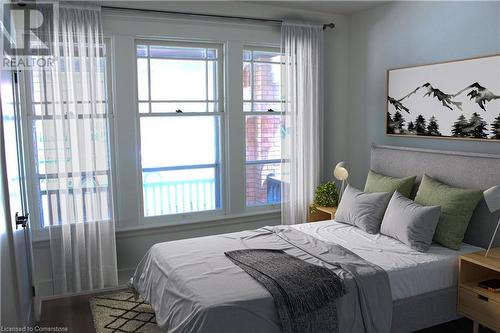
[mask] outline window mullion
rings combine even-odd
[[[208,77],[208,62],[209,61],[205,60],[205,99],[206,103],[205,104],[205,109],[207,113],[208,111],[208,98],[209,100],[208,91],[208,82],[209,84]]]
[[[226,88],[225,92],[226,100],[225,116],[226,122],[225,126],[226,144],[226,176],[228,180],[226,194],[227,212],[233,214],[237,214],[245,212],[245,140],[245,119],[242,111],[243,89],[243,77],[242,62],[243,44],[238,41],[228,41],[226,49],[225,65],[226,75]]]
[[[253,51],[251,52],[252,56],[250,64],[250,87],[251,105],[251,111],[255,110],[255,106],[254,104],[255,98],[254,79],[255,71],[254,66],[253,55]]]
[[[149,104],[148,102],[149,109],[149,113],[152,113],[152,106],[151,99],[152,101],[151,90],[151,73],[150,56],[149,58],[150,50],[149,45],[147,45],[148,56],[147,59],[147,66],[148,84],[148,94]]]

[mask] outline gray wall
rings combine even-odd
[[[360,12],[346,18],[342,15],[321,14],[246,3],[212,3],[208,5],[197,5],[200,12],[219,12],[224,9],[227,14],[258,16],[265,16],[270,18],[303,16],[320,21],[335,21],[337,28],[325,34],[325,86],[324,149],[323,179],[331,179],[331,172],[337,161],[345,160],[350,163],[351,176],[350,183],[362,187],[369,165],[369,149],[372,142],[386,144],[440,149],[500,153],[500,143],[487,143],[426,139],[390,138],[385,136],[385,90],[386,70],[391,68],[500,53],[500,3],[432,2],[396,2]],[[248,229],[279,222],[279,214],[259,220],[253,219],[238,219],[217,225],[196,225],[143,230],[139,228],[132,230],[122,230],[118,225],[117,234],[118,267],[125,278],[140,258],[153,243],[161,241]],[[50,268],[47,242],[41,241],[35,244],[36,277],[43,296],[51,293]],[[158,3],[170,10],[187,10],[190,4],[175,3]]]
[[[500,53],[500,2],[395,2],[356,13],[348,18],[349,30],[348,36],[349,80],[346,84],[350,92],[344,98],[347,102],[345,109],[328,110],[325,119],[325,131],[334,130],[335,134],[326,135],[326,152],[325,169],[331,169],[337,161],[345,159],[349,162],[351,171],[350,182],[356,186],[363,186],[369,166],[369,151],[371,143],[385,144],[435,149],[492,153],[500,153],[500,143],[476,142],[457,140],[444,140],[413,138],[397,138],[385,136],[386,89],[386,73],[387,69]],[[347,112],[347,116],[338,114]]]

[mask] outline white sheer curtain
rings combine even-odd
[[[282,143],[282,172],[285,180],[282,189],[282,224],[289,224],[304,223],[306,219],[308,206],[312,203],[314,191],[320,180],[320,168],[322,161],[322,135],[323,95],[323,25],[291,22],[284,22],[281,31],[281,41],[284,57],[283,73],[284,79],[284,96],[286,105],[283,119],[284,135]]]
[[[100,8],[94,7],[65,7],[61,5],[56,10],[54,17],[54,33],[50,43],[55,61],[54,66],[33,74],[41,81],[44,89],[39,109],[34,109],[38,149],[38,172],[41,176],[40,193],[44,223],[49,228],[54,294],[60,294],[98,289],[118,285],[117,271],[110,160],[109,130],[106,88],[106,68],[105,47],[103,39]]]

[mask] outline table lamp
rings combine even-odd
[[[496,212],[500,210],[500,186],[497,185],[485,191],[484,192],[484,197],[487,205],[491,213],[492,213]],[[485,257],[487,257],[492,245],[500,225],[500,218],[495,229],[494,233],[487,250],[485,254]]]
[[[345,184],[349,175],[347,168],[347,163],[343,161],[338,163],[335,167],[333,174],[336,179],[340,181],[342,181],[341,190],[339,194],[339,201],[341,200],[343,192],[345,188]]]

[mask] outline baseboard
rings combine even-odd
[[[53,295],[52,288],[52,280],[48,280],[40,281],[38,284],[37,292],[41,301],[58,299],[76,296],[86,295],[118,290],[123,289],[128,287],[128,281],[135,271],[135,267],[130,268],[118,269],[118,286],[101,289],[97,290],[85,291],[80,292],[61,295]]]
[[[83,292],[70,293],[62,295],[55,295],[41,296],[40,298],[43,303],[43,301],[52,300],[66,298],[71,297],[87,295],[97,294],[105,292],[109,292],[121,290],[127,288],[127,285],[119,285],[115,287],[110,287],[96,290],[82,291]]]
[[[61,295],[53,295],[53,291],[52,280],[49,279],[40,281],[38,283],[37,290],[37,294],[40,300],[40,303],[46,300],[50,300],[76,296],[93,294],[110,291],[118,290],[123,289],[128,287],[128,282],[129,278],[134,274],[135,268],[128,268],[126,269],[120,269],[118,272],[118,285],[114,287],[85,291],[78,292],[65,294]]]

